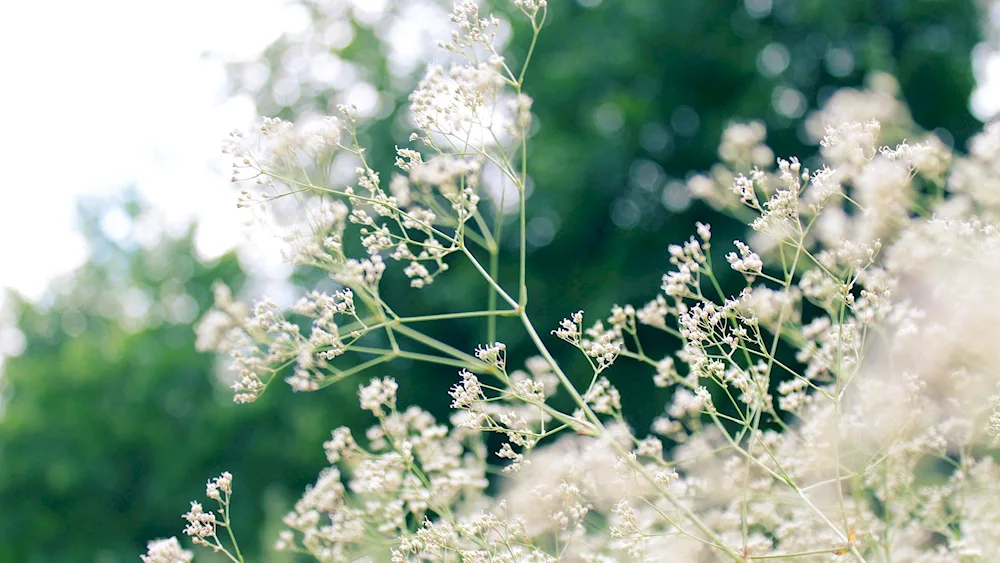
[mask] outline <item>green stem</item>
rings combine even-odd
[[[519,303],[512,298],[490,275],[483,267],[471,252],[467,248],[463,246],[462,251],[480,274],[500,296],[505,301],[518,311],[524,310]]]
[[[497,280],[499,276],[499,252],[497,248],[489,249],[490,253],[490,267],[489,274],[492,279]],[[487,321],[487,342],[491,343],[497,341],[496,315],[489,315]],[[488,302],[487,306],[490,313],[495,312],[497,308],[497,292],[491,290],[488,293]]]
[[[411,328],[404,325],[397,328],[399,333],[413,340],[435,349],[465,362],[463,366],[471,371],[475,371],[495,374],[497,372],[496,368],[472,356],[438,340],[423,334]]]
[[[401,317],[394,323],[405,324],[455,319],[506,316],[516,316],[518,311],[512,310],[490,310],[486,311],[475,311],[437,314],[409,317]]]
[[[229,508],[230,498],[228,492],[226,495],[226,500],[223,507],[224,511],[225,527],[235,550],[237,559],[239,563],[244,563],[244,560],[233,532],[232,531],[230,519]]]

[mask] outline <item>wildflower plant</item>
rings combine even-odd
[[[688,241],[664,246],[671,266],[647,303],[616,306],[604,318],[573,311],[556,327],[536,328],[527,311],[525,210],[529,180],[528,146],[532,117],[524,77],[550,8],[545,0],[512,0],[532,32],[523,62],[514,66],[497,49],[498,20],[467,0],[455,5],[453,36],[440,44],[457,62],[429,68],[410,98],[414,133],[397,151],[396,172],[381,173],[368,166],[355,109],[299,125],[266,118],[255,132],[233,134],[226,149],[235,159],[234,180],[248,186],[239,202],[285,231],[290,261],[323,272],[337,289],[309,291],[287,311],[266,297],[249,306],[235,301],[225,286],[216,287],[216,308],[198,324],[198,346],[233,357],[235,401],[251,402],[282,381],[305,393],[360,376],[359,403],[374,421],[362,441],[338,427],[324,446],[328,464],[286,517],[275,547],[325,561],[371,560],[412,561],[990,561],[1000,558],[996,450],[1000,437],[1000,384],[991,349],[998,321],[1000,237],[1000,125],[991,125],[973,139],[969,155],[958,154],[914,125],[889,76],[874,75],[868,89],[837,92],[806,124],[821,148],[813,159],[775,158],[762,123],[732,124],[722,137],[718,166],[687,181],[691,193],[749,226],[744,240],[718,242],[707,224],[698,223]],[[379,283],[387,268],[399,267],[415,292],[446,279],[457,260],[468,263],[492,291],[480,310],[400,316]],[[456,372],[450,420],[440,421],[416,406],[397,404],[397,381],[378,372],[402,357]],[[607,367],[631,361],[672,394],[649,430],[628,427],[625,404]],[[192,502],[186,532],[195,542],[243,562],[228,514],[232,476],[210,481],[206,495],[220,505],[213,513]],[[475,350],[459,350],[421,331],[428,322],[481,319],[489,338]],[[521,250],[515,288],[500,283],[498,252],[505,210],[515,212]],[[496,320],[514,318],[538,351],[528,358],[509,358]],[[152,542],[143,561],[189,561],[175,539]],[[590,373],[569,375],[548,348],[559,344],[577,349]],[[743,276],[743,290],[727,294],[720,279],[727,268]],[[656,338],[674,341],[678,352],[662,357],[647,354]],[[348,165],[356,170],[348,186],[334,182]],[[502,437],[500,449],[487,450],[487,432]],[[509,476],[502,487],[489,488],[493,472]],[[574,407],[560,410],[554,397],[567,398]]]

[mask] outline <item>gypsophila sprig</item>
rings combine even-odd
[[[157,540],[148,542],[146,554],[140,556],[143,563],[190,563],[193,558],[193,553],[187,550],[182,549],[176,537],[172,537],[167,539]]]
[[[197,325],[197,347],[232,357],[231,383],[237,403],[257,400],[275,380],[309,392],[349,379],[374,423],[361,437],[339,427],[323,445],[327,465],[286,515],[274,548],[328,562],[356,560],[515,562],[594,561],[898,561],[956,563],[995,560],[1000,552],[999,494],[1000,377],[993,354],[1000,318],[993,304],[1000,302],[1000,125],[987,126],[961,155],[914,124],[891,76],[874,74],[868,90],[840,89],[799,128],[818,146],[819,154],[774,158],[763,122],[729,123],[719,143],[720,164],[686,182],[692,194],[748,227],[730,251],[713,249],[711,225],[697,222],[688,241],[664,241],[665,273],[641,304],[623,304],[585,325],[582,309],[541,335],[528,313],[526,208],[532,100],[524,91],[526,70],[549,12],[545,0],[511,0],[511,13],[530,24],[521,66],[513,69],[496,42],[504,23],[472,1],[458,1],[450,17],[455,32],[440,45],[449,52],[448,64],[429,65],[410,98],[411,145],[395,148],[395,170],[375,170],[359,140],[357,109],[295,123],[271,117],[227,140],[235,181],[243,184],[237,205],[283,236],[288,260],[326,280],[286,308],[263,296],[242,303],[222,284],[215,287],[215,307]],[[458,262],[481,278],[484,304],[479,309],[403,317],[393,305],[410,300],[382,288],[389,267],[402,272],[413,291],[449,282],[449,270]],[[206,495],[218,509],[191,502],[185,531],[192,541],[242,563],[229,515],[233,477],[226,473],[208,482]],[[432,363],[451,379],[449,421],[407,404],[396,359]],[[618,390],[622,377],[648,377],[658,412],[648,430],[630,427],[629,404]],[[429,322],[480,322],[487,343],[462,351],[422,330]],[[517,215],[518,270],[501,274],[500,242],[504,215]],[[192,556],[173,539],[150,542],[144,563],[189,563]],[[497,332],[516,329],[536,349],[526,358],[511,357]],[[482,187],[489,176],[514,186],[517,203],[496,200]],[[559,363],[548,346],[561,339],[587,362]],[[726,289],[731,268],[746,281],[735,295]]]
[[[220,476],[209,481],[206,487],[206,496],[218,505],[218,509],[214,511],[205,511],[200,503],[192,501],[190,505],[190,510],[182,516],[187,522],[184,532],[189,536],[196,545],[204,546],[224,555],[233,562],[243,563],[244,560],[232,528],[232,524],[230,520],[230,504],[232,492],[232,474],[225,472]],[[219,534],[220,528],[226,532],[222,538]]]
[[[751,283],[757,275],[762,273],[763,263],[759,255],[752,251],[749,246],[740,241],[734,241],[734,245],[738,248],[739,254],[732,252],[726,255],[726,259],[734,270],[743,274]]]

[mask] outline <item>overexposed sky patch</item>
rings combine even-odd
[[[5,195],[0,202],[0,283],[37,298],[52,278],[84,262],[88,251],[75,229],[75,200],[82,195],[109,195],[133,185],[158,208],[169,225],[207,217],[198,242],[206,253],[220,253],[240,238],[242,218],[234,206],[235,193],[228,184],[228,163],[219,152],[221,140],[231,129],[245,127],[255,115],[251,100],[224,97],[225,76],[222,61],[228,58],[251,58],[283,32],[301,30],[306,20],[279,0],[176,0],[169,2],[138,2],[134,0],[67,0],[44,2],[0,2],[0,67],[4,74],[0,105],[5,110],[0,131],[0,162]]]

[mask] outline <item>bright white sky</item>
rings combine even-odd
[[[284,31],[294,31],[305,23],[278,0],[174,0],[167,2],[124,0],[0,1],[0,107],[4,112],[0,133],[0,161],[4,195],[0,202],[0,286],[12,287],[34,298],[41,294],[50,280],[84,262],[88,252],[75,229],[75,199],[81,195],[114,194],[132,184],[161,210],[168,224],[181,224],[192,218],[209,218],[199,232],[199,247],[207,254],[219,254],[243,234],[233,191],[228,182],[228,162],[220,153],[221,140],[231,129],[247,127],[255,111],[249,99],[225,99],[222,59],[251,58]]]
[[[298,31],[305,23],[301,15],[287,8],[281,0],[80,0],[0,1],[0,104],[3,114],[0,144],[3,196],[0,200],[0,287],[9,286],[34,298],[41,295],[49,281],[85,261],[88,251],[74,229],[76,197],[89,194],[113,194],[131,184],[162,210],[168,222],[179,224],[191,219],[202,219],[198,247],[207,255],[220,253],[243,236],[242,220],[234,205],[235,193],[227,183],[228,163],[219,153],[220,141],[232,128],[243,128],[253,119],[254,107],[247,99],[226,100],[221,92],[225,81],[221,61],[227,57],[251,58],[284,31]],[[1000,110],[1000,57],[988,49],[978,60],[980,80],[991,83],[972,98],[978,113],[990,114]]]

